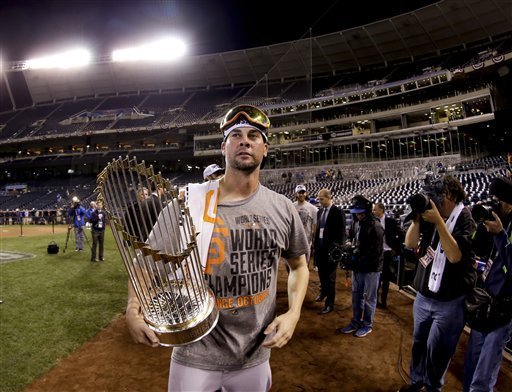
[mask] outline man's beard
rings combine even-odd
[[[237,170],[245,172],[249,174],[253,172],[258,168],[260,167],[261,161],[257,161],[253,159],[252,161],[245,161],[243,162],[237,161],[236,157],[233,158],[228,160],[229,165],[233,168]]]

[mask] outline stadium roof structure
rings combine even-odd
[[[222,87],[251,85],[262,79],[280,81],[301,79],[321,75],[332,75],[408,63],[465,49],[473,45],[492,44],[495,40],[512,34],[512,2],[493,0],[443,0],[420,9],[383,20],[337,32],[273,45],[185,58],[171,64],[129,63],[113,63],[109,57],[96,58],[89,67],[66,70],[27,70],[25,62],[12,62],[4,65],[4,72],[22,72],[33,103],[37,104],[67,100],[75,98],[144,92],[178,91]]]

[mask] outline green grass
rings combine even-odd
[[[72,352],[111,322],[113,318],[124,310],[126,298],[127,275],[110,230],[108,228],[105,243],[105,263],[90,263],[90,249],[80,252],[74,252],[74,240],[70,239],[66,253],[62,253],[65,241],[65,235],[52,235],[36,237],[0,238],[0,251],[14,251],[35,254],[34,258],[8,263],[0,264],[0,297],[4,302],[0,306],[0,391],[20,391],[36,378],[45,373],[61,359]],[[46,248],[51,239],[56,241],[61,248],[57,255],[47,255]],[[91,241],[90,231],[86,231],[87,235]]]

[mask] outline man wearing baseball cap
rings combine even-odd
[[[296,201],[293,203],[301,219],[306,235],[309,242],[309,250],[306,254],[306,260],[309,266],[310,259],[311,253],[311,248],[316,227],[317,223],[317,215],[318,209],[314,206],[308,201],[308,193],[306,187],[303,185],[296,185],[295,191]]]
[[[211,164],[204,169],[203,173],[203,177],[204,181],[216,180],[221,178],[224,174],[224,169],[219,166],[216,164]]]
[[[383,246],[384,230],[379,221],[372,213],[372,203],[362,195],[356,195],[352,200],[350,212],[355,215],[349,234],[349,239],[354,249],[355,260],[352,275],[352,300],[353,316],[351,322],[343,328],[338,328],[339,332],[346,334],[352,333],[357,337],[361,338],[372,332],[374,315],[377,303],[378,286],[383,263]]]

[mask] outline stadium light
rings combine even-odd
[[[50,56],[27,60],[25,64],[26,69],[43,69],[54,68],[65,69],[83,66],[89,64],[91,60],[91,56],[90,52],[84,49],[74,49],[58,54]]]
[[[131,48],[116,50],[112,52],[112,60],[116,62],[131,61],[172,61],[184,55],[185,51],[185,45],[181,40],[170,38],[154,42],[149,44]]]

